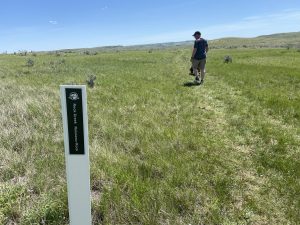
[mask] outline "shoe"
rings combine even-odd
[[[204,84],[204,80],[202,79],[201,78],[200,84]]]
[[[196,75],[195,80],[194,82],[199,85],[201,84],[200,80],[198,76],[197,77]]]

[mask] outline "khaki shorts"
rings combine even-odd
[[[206,60],[207,59],[196,60],[198,59],[193,59],[192,61],[192,65],[193,69],[204,70],[205,70]]]

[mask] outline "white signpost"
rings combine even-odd
[[[64,135],[64,141],[66,164],[67,182],[70,225],[91,225],[91,204],[90,181],[89,155],[88,142],[88,128],[86,87],[83,85],[61,85],[60,88]]]

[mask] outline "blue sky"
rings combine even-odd
[[[112,45],[129,45],[164,42],[192,40],[192,33],[196,30],[200,30],[205,38],[209,40],[224,37],[252,37],[265,34],[300,31],[300,0],[254,0],[250,1],[238,0],[219,1],[215,0],[204,1],[196,0],[154,0],[148,1],[126,0],[50,0],[3,0],[0,4],[0,52],[6,51],[11,52],[21,50],[53,50],[58,49],[92,47]]]

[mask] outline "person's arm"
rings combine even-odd
[[[192,52],[192,54],[191,58],[193,59],[197,51],[197,48],[194,48]]]
[[[197,51],[197,43],[195,40],[194,45],[194,47],[192,53],[191,60],[191,62],[194,57]]]
[[[206,53],[209,51],[209,47],[207,45],[205,49]]]

